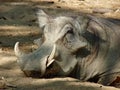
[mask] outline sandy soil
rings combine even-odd
[[[107,86],[105,86],[98,84],[87,82],[82,82],[76,79],[70,78],[71,77],[59,78],[55,78],[47,79],[43,78],[39,79],[34,78],[26,77],[20,69],[16,61],[16,57],[14,54],[13,50],[15,42],[17,42],[18,41],[22,43],[20,44],[23,51],[30,52],[37,48],[37,46],[33,44],[33,40],[36,39],[41,36],[41,31],[38,26],[36,17],[35,12],[35,8],[38,7],[45,10],[47,12],[52,16],[67,15],[71,15],[75,14],[75,15],[83,13],[97,15],[99,16],[108,18],[108,17],[120,19],[120,0],[110,0],[110,3],[106,0],[103,1],[106,2],[106,6],[102,1],[104,0],[98,1],[100,0],[93,0],[93,2],[90,2],[90,0],[10,0],[0,0],[0,50],[0,90],[6,89],[9,90],[120,90],[118,89],[113,87]],[[11,2],[13,1],[18,1],[16,2]],[[24,1],[25,2],[20,2],[20,1]],[[5,2],[8,1],[10,2]]]

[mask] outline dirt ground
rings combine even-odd
[[[21,43],[20,46],[21,47],[23,51],[30,52],[37,48],[37,46],[33,44],[33,40],[36,39],[41,36],[41,31],[38,26],[37,19],[35,13],[35,8],[38,7],[42,9],[46,12],[52,16],[69,15],[70,15],[91,14],[107,18],[111,18],[120,19],[120,0],[0,0],[0,90],[51,90],[120,90],[117,88],[112,87],[108,86],[105,86],[98,84],[87,82],[82,82],[76,79],[70,78],[71,77],[57,78],[53,78],[49,79],[41,78],[42,79],[26,77],[20,69],[16,61],[16,57],[13,50],[15,42],[19,41]]]

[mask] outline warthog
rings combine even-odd
[[[61,16],[54,18],[51,17],[41,10],[38,10],[37,14],[38,16],[39,25],[43,30],[43,37],[36,42],[39,44],[39,48],[32,52],[33,53],[26,54],[22,52],[19,48],[19,42],[16,43],[15,46],[14,50],[16,55],[18,59],[17,61],[22,71],[28,76],[37,77],[35,76],[42,77],[63,76],[70,76],[79,79],[83,81],[92,81],[106,85],[111,85],[114,81],[117,78],[115,77],[119,78],[120,68],[120,24],[119,20],[101,18],[99,17],[91,16],[85,15],[87,16],[77,16],[75,17]]]

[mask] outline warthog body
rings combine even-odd
[[[38,16],[39,25],[43,30],[43,37],[37,41],[39,48],[33,52],[29,54],[25,54],[19,50],[19,43],[17,42],[14,49],[15,53],[18,58],[18,63],[20,66],[21,70],[23,70],[27,76],[52,77],[50,76],[70,76],[85,81],[92,81],[100,83],[105,85],[109,85],[117,78],[115,77],[119,77],[120,69],[120,24],[119,20],[108,19],[98,18],[99,17],[86,16],[70,17],[62,16],[54,18],[54,19],[50,17],[45,13],[41,10],[39,10],[37,14]]]

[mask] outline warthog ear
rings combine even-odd
[[[43,28],[50,20],[50,18],[43,10],[39,9],[38,8],[37,13],[38,21],[40,28]]]

